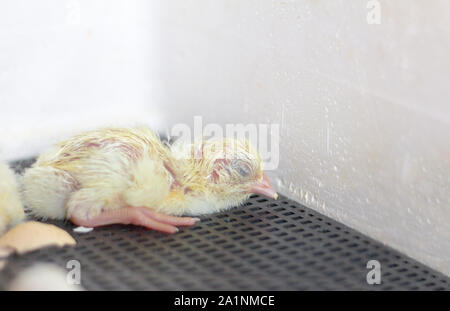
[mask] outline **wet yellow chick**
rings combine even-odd
[[[0,163],[0,235],[5,232],[8,226],[17,224],[19,222],[25,217],[23,207],[20,200],[18,189],[15,176],[8,166],[3,163]]]
[[[273,197],[277,196],[261,167],[261,161],[258,153],[247,143],[229,139],[202,141],[192,144],[176,144],[172,146],[164,144],[149,128],[109,128],[89,131],[73,137],[59,144],[54,148],[42,154],[31,168],[24,172],[24,200],[31,213],[44,218],[71,219],[75,224],[92,227],[116,223],[133,224],[169,233],[178,231],[177,226],[192,226],[199,218],[178,217],[182,215],[195,216],[219,211],[242,203],[252,193],[259,193]]]

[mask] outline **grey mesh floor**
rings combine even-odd
[[[77,247],[49,248],[11,258],[0,277],[0,289],[5,289],[8,283],[19,271],[35,262],[52,262],[64,268],[68,260],[77,259],[81,264],[81,283],[87,290],[450,290],[450,280],[441,274],[329,218],[284,197],[275,201],[254,195],[244,206],[203,218],[195,227],[181,229],[179,233],[169,236],[137,227],[116,225],[93,229],[91,233],[79,234],[72,231],[74,227],[71,223],[53,222],[73,235],[77,242]],[[366,281],[367,262],[374,259],[381,263],[381,285],[368,285]],[[13,164],[18,172],[24,166],[30,165],[31,161],[24,161]]]

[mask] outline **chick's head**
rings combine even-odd
[[[195,158],[201,162],[203,167],[210,193],[219,201],[223,202],[228,205],[236,205],[242,203],[252,193],[258,193],[276,199],[277,195],[270,182],[267,176],[263,171],[261,158],[257,150],[247,141],[241,141],[228,138],[223,139],[217,139],[208,141],[204,141],[195,148]]]

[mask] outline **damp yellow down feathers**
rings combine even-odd
[[[24,218],[24,213],[22,205],[20,200],[18,188],[15,176],[9,167],[3,163],[0,163],[0,235],[6,230],[8,226],[17,224],[19,222]]]
[[[45,218],[70,218],[74,213],[82,217],[94,217],[103,211],[129,206],[144,207],[170,215],[197,215],[211,213],[241,204],[249,196],[248,187],[251,183],[262,178],[261,160],[258,153],[246,142],[239,142],[234,140],[206,141],[196,143],[170,146],[162,142],[159,137],[146,127],[138,128],[106,128],[85,132],[60,143],[40,156],[35,164],[25,172],[23,180],[25,205],[34,215]],[[228,168],[218,167],[223,156],[223,148],[207,148],[218,144],[227,148],[234,146],[232,165]],[[209,154],[203,153],[205,149],[212,150]]]

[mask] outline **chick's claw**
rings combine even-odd
[[[160,222],[176,226],[191,226],[195,224],[196,222],[200,220],[199,218],[185,217],[180,217],[167,215],[162,213],[156,212],[144,207],[140,207],[141,210],[144,214],[153,219]]]
[[[198,218],[170,216],[150,210],[144,207],[127,207],[113,210],[108,210],[101,212],[101,214],[92,218],[86,218],[73,215],[71,217],[72,222],[78,225],[88,227],[95,227],[113,224],[131,224],[144,227],[158,231],[171,234],[179,231],[176,226],[192,226],[199,220]]]

